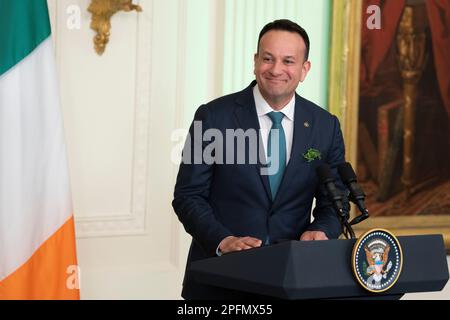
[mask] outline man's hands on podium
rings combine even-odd
[[[220,242],[219,249],[222,254],[225,254],[230,252],[246,250],[249,249],[259,247],[262,245],[262,241],[259,239],[251,237],[241,237],[229,236],[224,239]]]
[[[328,240],[328,238],[324,232],[320,231],[307,231],[303,233],[300,239],[300,241],[305,241],[322,240]]]
[[[247,236],[248,237],[242,237],[228,236],[222,240],[218,248],[221,254],[231,253],[230,252],[246,250],[254,248],[261,247],[262,241],[256,238]],[[328,240],[328,238],[324,232],[320,231],[306,231],[301,235],[300,241]]]

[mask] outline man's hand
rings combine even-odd
[[[220,251],[224,254],[235,251],[247,250],[248,249],[259,247],[262,245],[262,241],[256,238],[250,237],[239,237],[229,236],[224,239],[221,242],[219,246]]]
[[[303,233],[300,239],[301,241],[305,241],[322,240],[328,240],[328,239],[325,233],[321,231],[307,231]]]

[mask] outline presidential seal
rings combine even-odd
[[[391,288],[397,281],[401,272],[403,259],[401,247],[397,238],[387,230],[381,229],[375,229],[366,233],[358,239],[354,247],[352,257],[352,262],[354,274],[357,280],[366,290],[377,293],[385,292]]]

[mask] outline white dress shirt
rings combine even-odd
[[[272,127],[272,121],[267,114],[271,112],[276,112],[265,100],[260,92],[258,85],[255,85],[253,89],[253,93],[255,101],[256,109],[261,130],[261,134],[263,146],[265,151],[266,158],[267,160],[267,144],[270,131]],[[286,142],[286,165],[288,164],[290,157],[292,148],[293,136],[294,125],[295,103],[295,93],[294,95],[288,104],[284,108],[280,110],[284,115],[282,122],[283,129],[285,134]]]

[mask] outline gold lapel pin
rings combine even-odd
[[[309,128],[310,126],[309,122],[305,122],[304,125],[306,128]]]

